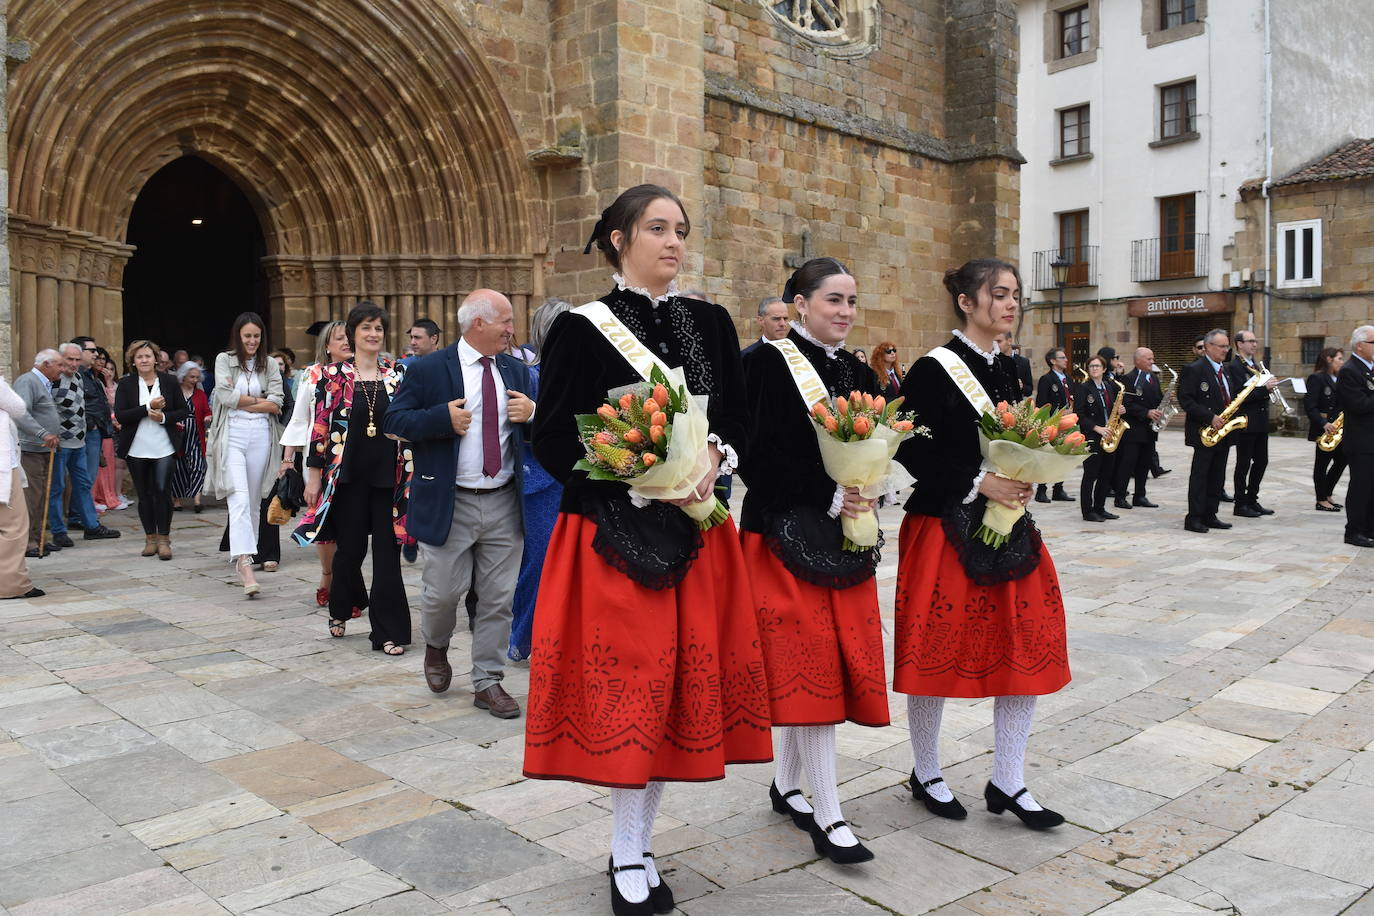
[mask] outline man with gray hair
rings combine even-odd
[[[22,468],[28,483],[24,493],[30,521],[26,557],[39,558],[39,540],[43,526],[44,508],[50,489],[49,470],[56,470],[55,463],[50,464],[50,455],[60,444],[60,419],[52,395],[52,385],[61,375],[62,357],[56,350],[46,349],[36,353],[32,370],[18,377],[11,387],[25,402],[27,416],[14,418],[18,429]],[[42,554],[61,548],[49,545]]]
[[[1366,325],[1355,329],[1350,340],[1350,357],[1342,367],[1337,376],[1338,399],[1344,413],[1342,440],[1341,446],[1347,458],[1350,475],[1345,504],[1346,518],[1344,542],[1351,545],[1368,548],[1374,547],[1374,326]]]
[[[457,312],[462,337],[440,352],[412,364],[385,414],[384,432],[411,442],[413,473],[406,529],[422,546],[421,628],[425,641],[424,677],[434,693],[447,691],[453,674],[448,654],[459,608],[475,580],[478,594],[471,648],[471,674],[475,706],[501,718],[518,718],[521,708],[500,684],[510,635],[512,602],[524,541],[521,448],[534,412],[528,366],[504,352],[514,332],[513,309],[505,295],[481,288],[468,295]]]
[[[1226,330],[1214,329],[1205,335],[1203,355],[1182,370],[1177,391],[1179,405],[1186,415],[1185,443],[1194,449],[1188,491],[1188,509],[1184,528],[1193,533],[1206,533],[1213,529],[1229,529],[1233,524],[1219,520],[1217,514],[1223,489],[1230,442],[1226,438],[1209,447],[1202,438],[1202,429],[1220,429],[1224,424],[1221,415],[1238,392],[1224,362],[1230,342]]]
[[[92,494],[94,479],[87,462],[86,437],[87,429],[84,386],[79,374],[82,363],[82,349],[78,344],[69,342],[60,345],[61,369],[59,377],[52,384],[51,393],[59,415],[60,446],[56,454],[53,485],[49,506],[49,521],[52,528],[54,545],[63,548],[75,546],[68,533],[68,526],[81,528],[86,540],[119,538],[120,532],[102,525],[95,509]]]
[[[759,303],[757,310],[757,320],[760,338],[743,349],[741,356],[747,356],[768,341],[786,338],[789,331],[789,312],[788,305],[780,297],[773,296],[762,299]]]

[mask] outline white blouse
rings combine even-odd
[[[139,421],[133,441],[128,452],[128,457],[147,459],[156,459],[165,457],[175,452],[169,436],[163,425],[146,416]],[[161,396],[160,381],[156,380],[150,386],[138,377],[136,381],[140,405],[146,406],[155,398]]]

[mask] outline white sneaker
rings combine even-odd
[[[107,506],[103,504],[99,503],[95,503],[94,506],[97,512],[103,512],[107,511]]]
[[[134,503],[126,498],[122,497],[121,498],[119,505],[115,507],[118,510],[128,509]]]

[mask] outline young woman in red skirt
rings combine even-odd
[[[1031,484],[998,476],[982,468],[976,409],[936,356],[949,356],[957,372],[970,371],[990,402],[1019,400],[1013,359],[998,353],[995,335],[1014,330],[1019,307],[1020,281],[1016,269],[1001,260],[979,259],[947,272],[944,280],[962,327],[940,352],[920,358],[902,383],[906,404],[931,431],[931,438],[912,437],[899,449],[898,458],[917,479],[900,533],[893,690],[908,695],[908,717],[915,764],[911,784],[913,795],[938,815],[959,820],[967,814],[941,777],[938,753],[939,726],[945,697],[994,697],[994,768],[984,793],[989,812],[1010,810],[1034,830],[1058,826],[1064,818],[1038,804],[1024,785],[1023,763],[1037,696],[1055,692],[1069,682],[1064,606],[1054,566],[1029,515],[1022,517],[1005,546],[993,549],[974,537],[988,500],[1023,508],[1031,494]]]
[[[727,763],[771,760],[767,688],[758,630],[736,528],[729,520],[704,532],[677,506],[655,501],[635,506],[624,483],[589,480],[572,466],[584,455],[574,416],[594,413],[610,390],[642,381],[641,375],[588,317],[576,309],[555,320],[542,355],[541,399],[534,419],[533,446],[539,462],[565,485],[559,515],[548,548],[534,617],[524,771],[528,777],[580,781],[611,787],[613,819],[611,885],[615,914],[668,913],[674,896],[655,870],[650,841],[664,782],[719,780]],[[684,258],[690,225],[677,196],[657,185],[640,185],[625,192],[600,216],[591,239],[617,271],[614,289],[601,299],[616,322],[598,319],[601,326],[621,326],[670,368],[682,367],[690,394],[708,396],[710,467],[687,502],[711,497],[718,472],[733,472],[746,438],[746,401],[737,334],[724,308],[676,295],[675,277]]]
[[[875,579],[876,551],[843,551],[840,516],[855,517],[873,508],[854,488],[841,487],[825,473],[810,411],[782,349],[764,342],[743,359],[751,412],[750,451],[740,472],[748,486],[741,521],[743,547],[760,624],[775,735],[777,768],[770,794],[773,807],[811,835],[817,852],[842,865],[873,859],[842,819],[836,780],[835,724],[847,720],[877,728],[889,724],[881,627]],[[876,395],[881,391],[874,371],[841,347],[856,317],[856,281],[835,258],[817,258],[800,267],[787,282],[783,296],[799,313],[782,347],[799,352],[831,398],[857,390]],[[809,804],[799,788],[803,770],[812,791]]]

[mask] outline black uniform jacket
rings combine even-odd
[[[137,373],[130,373],[117,382],[115,391],[114,416],[121,426],[116,435],[115,449],[118,457],[125,458],[134,440],[139,423],[148,416],[148,408],[140,403],[139,385],[143,383]],[[177,425],[187,418],[190,411],[178,381],[173,374],[159,372],[157,376],[160,391],[166,402],[163,412],[164,426],[175,452],[179,453],[182,448],[183,432]]]
[[[915,412],[915,423],[929,428],[931,437],[911,436],[899,447],[896,458],[916,479],[911,496],[904,506],[909,513],[941,517],[947,506],[961,502],[969,493],[982,463],[978,416],[966,397],[954,384],[941,364],[928,355],[918,360],[904,377],[902,393],[905,397],[903,408]],[[1015,402],[1019,389],[1015,366],[1009,356],[997,354],[992,365],[956,337],[944,345],[964,360],[995,405],[999,401]]]
[[[1342,447],[1351,453],[1374,453],[1374,376],[1359,358],[1352,355],[1343,366],[1337,376],[1337,389],[1340,406],[1345,415],[1343,426]]]
[[[1151,429],[1149,411],[1160,408],[1164,397],[1159,374],[1154,372],[1148,372],[1134,368],[1120,376],[1120,380],[1127,390],[1135,393],[1125,398],[1124,415],[1130,426],[1124,437],[1124,441],[1155,441],[1158,435]]]
[[[1020,398],[1030,397],[1034,392],[1034,382],[1031,364],[1028,358],[1019,354],[1013,354],[1011,357],[1016,367],[1016,377],[1020,386]]]
[[[1239,413],[1245,415],[1249,420],[1244,432],[1255,433],[1266,433],[1268,429],[1268,421],[1270,398],[1267,389],[1261,386],[1257,386],[1247,397]],[[1254,375],[1244,360],[1237,356],[1227,364],[1232,387],[1232,392],[1238,394],[1242,388]]]
[[[1057,408],[1062,408],[1070,406],[1071,389],[1074,383],[1069,378],[1062,382],[1057,374],[1052,370],[1040,377],[1036,387],[1035,402],[1038,406],[1049,404]]]
[[[568,312],[558,316],[550,330],[541,360],[540,399],[533,422],[532,444],[538,462],[565,486],[560,510],[581,515],[583,493],[593,489],[610,498],[629,499],[626,485],[612,481],[587,481],[585,473],[572,468],[584,455],[575,420],[577,414],[592,414],[606,399],[608,390],[643,380],[605,337],[581,314]],[[655,304],[639,293],[614,289],[600,300],[668,367],[684,366],[689,393],[709,396],[707,412],[711,431],[744,458],[747,444],[745,388],[737,333],[727,312],[720,306],[677,296]]]
[[[800,504],[828,510],[836,492],[836,482],[825,473],[813,421],[780,351],[770,344],[763,344],[743,360],[751,424],[749,453],[738,472],[748,486],[740,522],[743,530],[766,533],[768,515]],[[854,390],[877,395],[881,389],[871,368],[843,349],[832,360],[822,349],[791,330],[788,337],[816,369],[831,396],[847,396]]]
[[[1190,446],[1201,446],[1200,430],[1211,424],[1214,417],[1224,409],[1226,401],[1211,363],[1206,357],[1202,357],[1184,367],[1181,373],[1177,392],[1179,404],[1186,416],[1185,431],[1185,443]],[[1223,370],[1231,387],[1232,397],[1239,391],[1223,363]]]
[[[1120,395],[1114,384],[1108,383],[1104,376],[1104,389],[1101,393],[1094,382],[1090,379],[1080,384],[1075,395],[1075,402],[1079,428],[1085,437],[1092,441],[1100,440],[1101,436],[1095,431],[1095,427],[1100,426],[1107,427],[1110,412],[1115,404],[1115,398]]]
[[[1313,373],[1307,380],[1303,404],[1309,423],[1307,440],[1314,441],[1323,435],[1325,424],[1334,421],[1341,411],[1336,379],[1327,373]]]

